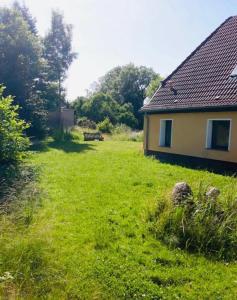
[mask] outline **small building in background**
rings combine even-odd
[[[65,108],[63,107],[56,111],[49,112],[48,119],[48,126],[53,129],[56,128],[58,128],[69,129],[75,125],[75,121],[74,110],[69,108]]]

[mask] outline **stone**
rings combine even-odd
[[[217,199],[220,194],[220,190],[218,188],[214,187],[210,187],[206,193],[207,198],[215,200],[217,200]]]
[[[178,182],[180,183],[176,183],[173,189],[172,194],[172,199],[174,204],[177,205],[181,204],[184,200],[187,200],[191,195],[192,197],[192,191],[190,186],[185,182]]]

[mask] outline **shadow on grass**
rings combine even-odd
[[[76,153],[88,151],[93,150],[95,150],[95,145],[90,144],[86,143],[79,143],[75,141],[50,141],[46,142],[44,141],[42,142],[34,143],[30,148],[31,151],[44,152],[49,151],[50,148],[61,150],[67,153]]]
[[[148,151],[147,156],[152,156],[157,159],[162,163],[167,163],[171,165],[175,165],[183,167],[190,169],[193,169],[201,171],[208,171],[217,174],[233,177],[237,177],[237,165],[236,163],[220,161],[216,160],[202,158],[186,156],[182,155],[174,154],[171,155],[167,153]]]
[[[30,166],[26,164],[20,163],[8,163],[4,164],[0,164],[0,203],[1,204],[7,201],[10,202],[17,199],[22,191],[26,189],[31,184],[35,182],[38,174],[38,171],[36,167]]]

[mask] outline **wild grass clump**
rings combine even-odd
[[[116,126],[115,125],[112,131],[112,134],[111,139],[117,141],[131,141],[142,142],[143,140],[143,131],[134,131],[129,127],[124,124],[120,124]]]
[[[232,260],[237,258],[237,200],[231,186],[231,192],[221,201],[207,196],[207,189],[201,183],[197,195],[191,196],[184,200],[178,205],[173,204],[173,202],[166,200],[159,203],[156,213],[156,222],[155,229],[158,238],[163,240],[167,244],[172,247],[179,247],[194,252],[202,253],[219,259]]]

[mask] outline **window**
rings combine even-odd
[[[229,149],[230,137],[230,133],[231,121],[229,120],[208,120],[207,133],[207,148],[211,149],[222,150],[226,151]]]
[[[230,76],[233,78],[237,77],[237,65],[232,72]]]
[[[171,147],[172,131],[172,120],[161,120],[160,123],[160,134],[159,145],[165,147]]]

